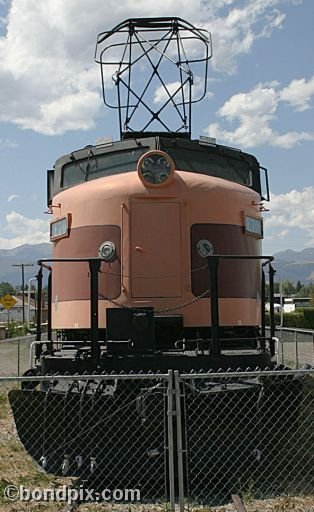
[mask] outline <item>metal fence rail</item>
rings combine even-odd
[[[174,511],[176,502],[181,512],[195,505],[221,506],[231,501],[231,494],[261,499],[282,495],[310,494],[314,489],[313,456],[314,369],[293,371],[277,370],[272,371],[218,372],[184,374],[170,371],[166,374],[76,375],[64,375],[0,378],[0,396],[3,401],[7,395],[14,415],[17,432],[21,441],[34,460],[46,471],[64,477],[70,477],[87,487],[139,490],[141,503],[163,502],[167,504],[167,510]],[[0,475],[0,481],[6,479],[6,475]]]
[[[305,365],[309,365],[314,366],[314,330],[297,329],[281,327],[276,327],[275,335],[279,340],[277,358],[278,363],[294,368],[301,368]]]

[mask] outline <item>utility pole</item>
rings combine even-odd
[[[30,267],[34,266],[34,264],[28,263],[21,263],[19,264],[13,264],[10,266],[19,267],[20,267],[22,272],[22,312],[23,326],[25,323],[25,306],[24,287],[24,268],[26,267]]]

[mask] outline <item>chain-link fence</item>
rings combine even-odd
[[[275,335],[278,339],[277,354],[277,359],[278,363],[294,368],[301,368],[305,365],[309,365],[314,366],[314,330],[297,329],[280,327],[277,327],[275,331]]]
[[[22,376],[28,369],[34,365],[34,349],[36,335],[32,334],[31,335],[21,336],[0,340],[0,377],[11,376]],[[47,339],[47,333],[42,333],[42,340]]]
[[[23,389],[17,389],[18,378],[2,379],[2,391],[9,386],[8,399],[13,412],[17,433],[24,447],[38,465],[46,472],[63,477],[72,477],[85,486],[100,489],[133,489],[138,491],[142,501],[153,500],[161,500],[167,503],[171,485],[173,496],[173,481],[169,477],[173,471],[173,441],[167,437],[172,434],[172,428],[167,424],[173,419],[166,412],[172,409],[172,381],[168,375],[105,375],[99,376],[62,376],[27,378],[18,379]]]
[[[314,488],[313,459],[313,426],[314,372],[312,370],[299,372],[288,371],[229,373],[185,375],[178,376],[181,392],[183,439],[183,467],[185,467],[185,488],[191,502],[214,505],[220,505],[230,500],[230,493],[258,499],[262,499],[282,495],[294,495],[312,493]]]
[[[2,340],[0,342],[0,376],[8,376],[12,375],[21,376],[29,367],[29,356],[31,343],[35,340],[35,336],[23,336],[14,338]]]
[[[313,451],[314,370],[287,371],[278,369],[273,371],[219,372],[183,374],[171,371],[167,374],[65,375],[0,378],[0,403],[13,411],[16,433],[24,448],[17,450],[16,445],[10,456],[12,462],[17,455],[27,457],[24,447],[40,470],[70,480],[69,485],[96,489],[101,493],[102,489],[132,489],[143,503],[164,503],[166,509],[174,511],[176,501],[181,512],[195,505],[217,506],[229,502],[232,494],[238,494],[244,498],[266,498],[282,495],[311,494],[314,488]],[[12,414],[3,419],[0,406],[0,430],[5,440],[5,429],[12,430]],[[0,465],[0,482],[8,482],[8,474],[2,474]],[[28,481],[24,468],[22,477],[24,483]],[[20,481],[22,476],[16,473],[16,480]]]

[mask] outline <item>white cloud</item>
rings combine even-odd
[[[7,200],[9,202],[10,202],[15,199],[18,199],[20,196],[16,194],[13,194],[9,196]]]
[[[5,216],[5,224],[1,226],[0,237],[0,249],[10,249],[25,244],[35,244],[49,242],[49,225],[48,221],[39,219],[30,219],[14,211],[12,211]]]
[[[280,94],[280,100],[287,102],[298,111],[304,111],[311,108],[311,101],[314,94],[314,76],[307,81],[303,78],[304,79],[293,80],[289,85],[289,86],[283,89]]]
[[[279,90],[279,84],[276,82],[265,84],[259,84],[249,92],[235,94],[218,110],[217,115],[232,124],[237,123],[237,126],[230,130],[226,130],[217,123],[213,123],[208,126],[205,131],[209,136],[215,137],[220,141],[225,141],[229,144],[233,145],[237,145],[248,148],[266,144],[276,147],[288,149],[303,141],[307,141],[314,140],[314,132],[304,132],[290,131],[283,133],[276,132],[271,126],[271,122],[275,120],[277,113],[279,102],[287,102],[298,110],[304,110],[308,107],[311,96],[314,92],[308,84],[314,84],[314,77],[307,82],[303,79],[296,82],[303,84],[299,88],[295,86],[296,80],[290,83],[286,88]],[[300,96],[297,95],[297,89],[300,93]]]
[[[264,222],[266,235],[264,240],[276,240],[279,238],[287,241],[287,248],[292,239],[292,246],[296,239],[301,248],[305,246],[313,246],[314,242],[314,187],[307,187],[301,190],[292,190],[288,193],[276,195],[272,195],[270,205],[270,213],[266,214]]]
[[[161,85],[156,89],[154,97],[154,103],[158,104],[163,103],[169,99],[169,94],[174,95],[175,93],[174,100],[175,101],[179,101],[178,99],[180,92],[179,94],[179,89],[181,86],[181,82],[174,82],[166,84],[166,88],[162,85]],[[176,92],[178,90],[177,94],[175,94]]]
[[[276,195],[272,195],[270,204],[271,212],[271,216],[267,221],[267,226],[280,226],[286,228],[296,228],[308,230],[314,237],[314,187],[306,187],[301,190],[292,190],[288,193]]]
[[[250,51],[256,39],[269,36],[271,32],[281,26],[285,15],[277,9],[284,0],[246,0],[241,3],[230,0],[218,0],[214,3],[205,3],[201,0],[161,0],[157,2],[150,0],[122,0],[118,3],[114,0],[89,0],[66,0],[12,0],[5,21],[7,32],[0,40],[0,102],[1,106],[0,121],[13,123],[19,127],[47,134],[61,134],[68,130],[91,129],[102,109],[99,68],[92,61],[97,33],[111,28],[128,17],[147,16],[179,16],[213,32],[215,52],[214,68],[228,72],[235,71],[238,56]]]
[[[214,48],[214,57],[213,62],[215,69],[231,74],[235,72],[237,68],[237,58],[242,55],[250,52],[256,40],[262,38],[269,37],[275,29],[281,28],[285,15],[278,10],[277,6],[283,3],[277,0],[249,0],[240,5],[237,1],[237,6],[230,10],[226,16],[222,17],[218,15],[213,17],[209,25],[212,32]]]
[[[40,108],[40,117],[37,119],[29,119],[29,117],[22,118],[18,116],[17,120],[25,128],[29,128],[44,134],[49,135],[61,134],[69,130],[88,130],[95,127],[95,121],[99,112],[99,98],[96,92],[86,90],[80,92],[80,94],[75,93],[62,96],[44,105]]]

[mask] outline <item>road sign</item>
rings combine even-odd
[[[0,298],[0,303],[8,310],[12,308],[17,302],[15,298],[12,296],[8,294],[6,294],[6,295]]]

